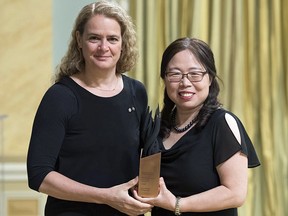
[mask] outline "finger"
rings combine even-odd
[[[160,189],[161,187],[165,189],[166,189],[166,185],[163,177],[160,177],[159,181]]]
[[[153,207],[154,206],[149,203],[145,201],[147,200],[154,199],[152,198],[143,198],[138,195],[136,191],[133,191],[133,193],[134,197],[130,197],[129,199],[131,200],[131,204],[140,209],[149,209]]]
[[[132,192],[133,193],[133,197],[136,199],[141,201],[142,199],[143,198],[138,195],[138,191],[134,189]]]
[[[138,177],[135,177],[135,178],[127,182],[126,184],[128,188],[129,189],[137,185],[138,181]]]
[[[135,194],[134,193],[135,199],[136,199],[142,203],[144,204],[145,203],[149,204],[152,208],[153,206],[153,202],[155,198],[150,198],[140,197],[139,195]]]

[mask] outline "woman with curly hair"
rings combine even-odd
[[[131,196],[129,189],[137,184],[140,151],[143,146],[140,129],[147,109],[147,94],[143,84],[122,74],[134,67],[137,57],[136,36],[132,20],[121,7],[108,1],[100,1],[86,6],[80,11],[71,34],[70,45],[57,70],[54,83],[45,94],[40,104],[34,120],[27,160],[28,179],[30,188],[48,195],[45,210],[45,216],[82,216],[103,215],[107,216],[130,215],[139,215],[151,210],[151,205],[142,203]]]

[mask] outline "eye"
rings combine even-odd
[[[191,71],[193,72],[189,72],[187,76],[188,76],[188,79],[192,82],[199,82],[203,79],[204,75],[208,72],[198,71]]]
[[[99,41],[100,39],[101,41],[100,37],[96,36],[97,35],[93,35],[91,36],[90,36],[88,40],[93,43],[95,43]]]
[[[167,72],[168,76],[171,77],[177,77],[181,76],[181,73],[177,72],[174,72],[170,71],[172,72]]]
[[[113,44],[118,42],[119,41],[119,37],[113,36],[114,37],[110,37],[109,36],[108,41]]]
[[[202,76],[202,73],[204,72],[198,71],[193,71],[188,73],[189,75],[190,76],[195,77]]]

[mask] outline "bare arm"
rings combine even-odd
[[[180,203],[180,207],[181,211],[186,212],[193,212],[214,211],[226,209],[231,208],[236,208],[240,206],[244,203],[246,197],[247,189],[248,174],[247,161],[247,157],[239,152],[228,160],[217,167],[217,169],[220,179],[221,185],[217,187],[202,193],[185,198],[181,199]]]
[[[218,166],[217,169],[220,179],[221,185],[219,186],[204,192],[187,197],[181,199],[179,204],[181,212],[205,212],[214,211],[237,207],[241,206],[244,202],[246,196],[247,190],[247,177],[248,173],[247,162],[247,157],[238,152],[228,160]],[[137,192],[134,191],[135,197],[141,201],[149,203],[153,205],[173,211],[175,210],[175,206],[176,198],[166,187],[164,180],[161,177],[160,182],[160,192],[157,198],[142,198],[137,196]]]
[[[128,215],[136,215],[143,214],[151,210],[151,204],[142,203],[132,197],[128,194],[129,189],[136,185],[138,181],[137,177],[126,183],[109,188],[98,188],[79,183],[64,176],[58,172],[52,171],[45,178],[40,186],[39,191],[54,197],[65,200],[77,201],[95,203],[102,204],[106,204]]]

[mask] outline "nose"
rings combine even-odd
[[[107,41],[104,39],[102,39],[99,43],[98,49],[105,50],[103,51],[107,50],[108,46]]]
[[[188,78],[187,74],[183,74],[182,77],[181,81],[179,82],[184,86],[191,86],[191,83],[189,79]]]

